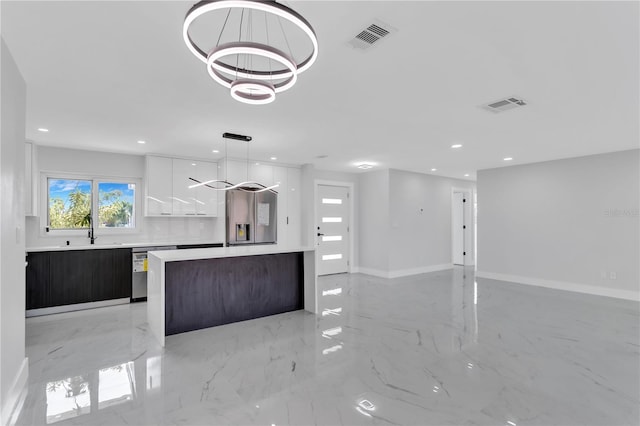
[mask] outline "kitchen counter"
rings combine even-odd
[[[154,256],[161,260],[166,262],[173,261],[192,260],[214,258],[220,258],[246,256],[273,254],[295,252],[315,251],[314,247],[306,247],[300,246],[294,247],[280,246],[273,244],[271,245],[262,245],[238,246],[215,248],[197,249],[169,250],[154,252]]]
[[[172,246],[187,245],[196,245],[223,244],[225,243],[218,241],[196,241],[191,240],[187,241],[164,241],[121,243],[106,243],[102,244],[98,243],[93,245],[89,244],[83,245],[60,245],[40,246],[28,247],[24,250],[28,252],[63,251],[76,250],[103,249],[125,248],[146,247]]]
[[[315,247],[285,247],[273,245],[174,250],[148,252],[148,282],[147,313],[149,329],[163,347],[168,335],[246,320],[301,309],[317,314],[317,283],[315,267]]]

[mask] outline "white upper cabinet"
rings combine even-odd
[[[287,186],[287,167],[283,167],[275,166],[273,169],[274,183],[280,186],[274,189],[274,190],[278,192],[277,198],[278,202],[277,207],[277,243],[283,245],[287,245],[288,240],[287,209],[288,200],[286,188]]]
[[[287,236],[287,243],[291,246],[299,246],[301,243],[301,187],[302,180],[301,173],[301,169],[297,168],[287,168],[287,187],[285,192],[287,193],[287,212],[288,222],[287,227],[288,231]]]
[[[259,183],[265,186],[270,186],[274,184],[274,166],[267,164],[237,160],[227,160],[226,163],[227,168],[226,172],[226,176],[221,176],[220,179],[225,179],[230,183],[235,185],[242,182],[251,181]]]
[[[230,183],[234,185],[249,180],[247,169],[247,161],[227,160],[223,162],[225,162],[226,169],[225,172],[225,176],[221,176],[220,179],[225,179]]]
[[[213,216],[218,216],[218,197],[221,192],[205,185],[196,188],[195,199],[195,205],[196,215]],[[217,163],[202,161],[191,162],[191,167],[196,169],[195,172],[195,178],[201,182],[206,182],[218,179],[218,170]],[[224,186],[219,183],[211,183],[211,187],[220,188]],[[195,168],[192,164],[196,164]]]
[[[196,176],[197,163],[190,160],[180,159],[172,158],[173,170],[173,192],[172,196],[173,214],[177,216],[192,215],[196,215],[196,188],[190,188],[188,187],[197,183],[189,178],[197,179]]]
[[[146,185],[147,190],[145,203],[147,216],[167,215],[178,216],[218,216],[218,191],[205,186],[201,186],[194,188],[188,188],[196,183],[217,179],[217,164],[213,162],[152,156],[147,156]]]
[[[147,156],[146,159],[145,185],[145,215],[149,216],[172,215],[173,211],[173,159],[165,157]]]
[[[249,168],[249,180],[262,184],[266,187],[274,185],[274,169],[275,167],[269,164],[255,163],[250,163]]]
[[[301,180],[301,170],[298,168],[274,166],[273,171],[274,180],[272,184],[277,184],[280,186],[274,189],[278,192],[278,244],[286,246],[299,246],[301,243],[301,196],[300,192]]]

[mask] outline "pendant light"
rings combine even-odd
[[[197,182],[187,187],[190,189],[205,186],[211,189],[221,191],[226,191],[234,189],[239,189],[248,192],[262,192],[269,191],[278,194],[274,189],[279,187],[279,184],[268,186],[266,186],[259,182],[250,180],[249,177],[249,143],[253,137],[229,133],[223,133],[223,139],[225,139],[225,155],[224,159],[225,163],[225,179],[215,179],[202,182],[192,177],[188,177],[190,181]],[[228,181],[228,152],[227,139],[232,139],[241,141],[246,143],[246,168],[246,181],[234,184]]]
[[[183,38],[186,45],[193,55],[206,64],[208,74],[216,82],[229,89],[232,97],[240,102],[259,105],[274,102],[277,93],[286,91],[295,85],[298,75],[310,68],[318,56],[318,42],[315,32],[307,20],[292,9],[274,1],[242,0],[205,0],[197,3],[187,12],[183,25]],[[219,21],[223,21],[217,34],[211,34],[208,42],[197,37],[192,32],[202,36],[202,24],[199,33],[192,27],[198,27],[197,21],[206,15],[211,15]]]

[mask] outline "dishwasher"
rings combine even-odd
[[[140,247],[132,248],[132,289],[131,302],[139,302],[147,300],[147,252],[151,251],[168,250],[176,250],[177,246],[159,246],[155,247]]]

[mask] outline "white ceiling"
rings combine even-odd
[[[1,1],[2,34],[27,83],[27,138],[40,144],[140,154],[156,153],[216,159],[211,150],[224,145],[220,134],[226,131],[252,135],[251,157],[260,161],[276,155],[279,162],[294,164],[314,163],[318,169],[358,171],[352,163],[362,161],[376,162],[381,167],[426,172],[461,178],[482,169],[635,148],[639,147],[639,31],[637,2],[488,2],[312,1],[284,2],[310,21],[319,37],[319,57],[314,67],[299,76],[297,85],[266,106],[245,105],[231,99],[227,90],[210,80],[203,63],[191,55],[181,39],[183,15],[194,2]],[[375,18],[387,23],[399,30],[366,52],[354,50],[346,43]],[[528,106],[495,115],[477,106],[515,94],[530,102]],[[463,143],[463,149],[451,150],[452,143]],[[47,134],[36,131],[40,126],[51,129]],[[508,164],[501,159],[507,156],[515,158]]]

